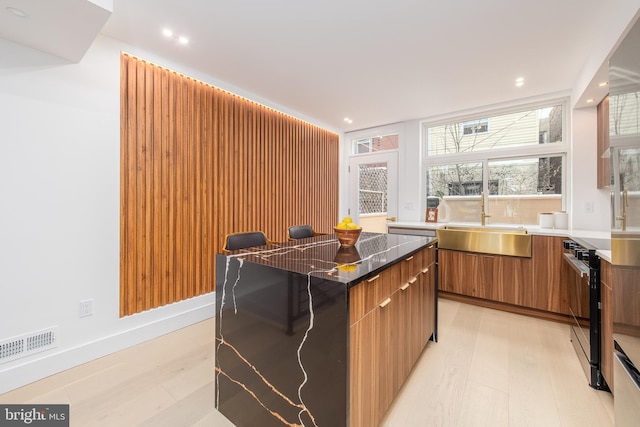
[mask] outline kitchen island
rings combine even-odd
[[[378,425],[429,339],[436,339],[436,271],[434,238],[370,233],[363,232],[355,246],[342,249],[334,234],[217,255],[216,286],[215,404],[217,409],[237,426],[373,426]]]

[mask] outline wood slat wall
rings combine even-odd
[[[121,192],[120,259],[120,315],[124,316],[215,291],[215,254],[221,251],[226,233],[261,230],[273,241],[286,241],[288,226],[305,223],[322,232],[330,232],[338,219],[338,193],[339,141],[338,135],[191,78],[123,53],[121,57]]]

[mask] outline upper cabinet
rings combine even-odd
[[[611,167],[612,219],[612,231],[623,231],[627,232],[640,229],[640,52],[638,48],[640,44],[640,22],[636,22],[631,28],[611,57],[609,64],[609,134]],[[614,263],[623,262],[615,256],[621,251],[612,251]]]
[[[611,180],[610,176],[609,139],[609,96],[607,96],[597,105],[597,188],[603,188],[610,187]]]

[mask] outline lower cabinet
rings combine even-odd
[[[566,237],[532,235],[532,257],[528,258],[482,254],[449,250],[439,250],[439,289],[447,292],[515,305],[558,314],[569,315],[567,286],[575,279],[573,271],[563,260],[563,241]]]
[[[389,268],[374,279],[356,285],[350,292],[350,417],[350,427],[374,427],[380,423],[432,334],[435,326],[435,246],[431,246],[415,254],[410,258]],[[357,300],[372,294],[377,295],[376,305],[362,311],[363,304]]]
[[[569,295],[567,284],[574,280],[575,273],[563,258],[564,249],[563,242],[567,237],[547,236],[532,236],[533,286],[533,299],[531,307],[550,312],[568,315],[570,314],[568,301]]]
[[[350,426],[376,426],[381,419],[380,406],[384,377],[388,375],[388,371],[380,369],[384,364],[383,360],[386,356],[386,352],[381,352],[381,308],[378,307],[350,327],[350,407]]]
[[[482,254],[449,250],[439,250],[439,256],[440,290],[468,296],[512,304],[530,306],[532,299],[531,275],[532,267],[530,258],[525,258]]]
[[[443,291],[472,296],[478,296],[478,287],[479,281],[478,277],[484,275],[479,271],[480,267],[479,264],[480,254],[440,249],[438,253],[439,259],[439,289]]]

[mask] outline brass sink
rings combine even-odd
[[[501,255],[523,257],[531,257],[531,238],[526,229],[516,228],[480,227],[444,226],[436,230],[439,248],[444,249]]]
[[[612,264],[619,266],[625,266],[636,267],[640,266],[640,230],[630,231],[632,230],[626,230],[624,231],[620,231],[612,232],[611,237],[611,248]]]

